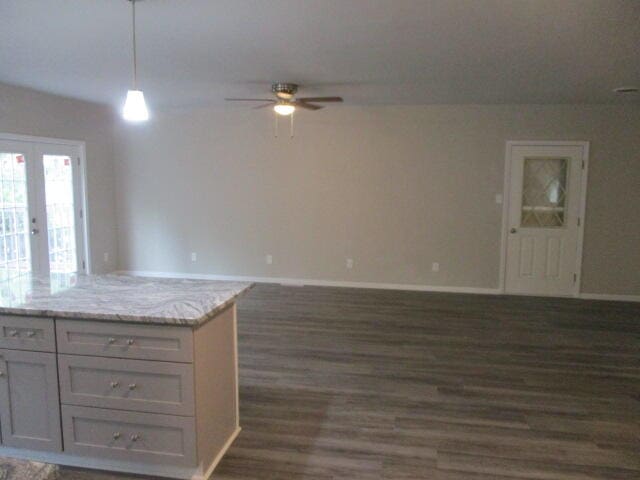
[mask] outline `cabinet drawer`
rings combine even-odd
[[[65,404],[80,405],[127,410],[178,415],[194,415],[194,399],[193,364],[79,356],[58,354],[61,402]]]
[[[63,438],[66,452],[95,458],[152,463],[166,463],[177,465],[196,466],[195,421],[193,417],[180,417],[156,414],[142,413],[63,405],[62,412]]]
[[[180,362],[192,362],[193,340],[193,331],[188,327],[179,327],[156,325],[136,325],[117,323],[76,320],[56,320],[58,348],[59,353],[153,360]]]
[[[0,348],[50,352],[55,352],[55,340],[54,323],[53,319],[47,318],[7,315],[0,315]]]

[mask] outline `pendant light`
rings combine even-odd
[[[132,23],[133,77],[133,89],[128,90],[126,99],[122,113],[124,119],[131,122],[143,122],[148,120],[149,115],[143,92],[137,89],[137,63],[136,40],[135,5],[136,0],[130,0],[132,7]]]

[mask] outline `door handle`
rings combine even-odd
[[[511,234],[513,234],[517,233],[517,229],[515,228],[511,228],[510,231]]]

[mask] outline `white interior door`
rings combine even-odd
[[[85,270],[84,258],[83,219],[79,166],[80,156],[80,146],[73,145],[0,140],[0,210],[1,216],[0,255],[0,274],[2,278],[10,278],[18,274],[31,272],[37,274],[81,272]]]
[[[509,185],[505,289],[507,293],[541,295],[568,296],[574,294],[578,273],[578,245],[582,223],[580,215],[584,192],[581,191],[585,161],[586,147],[580,144],[554,145],[516,145],[511,146],[508,159]]]

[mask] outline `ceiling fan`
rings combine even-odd
[[[260,109],[273,106],[274,111],[280,115],[291,115],[298,108],[315,111],[325,107],[320,105],[315,105],[315,103],[334,102],[341,102],[344,100],[340,97],[307,97],[295,98],[298,88],[298,84],[288,83],[273,83],[270,90],[275,94],[276,99],[240,98],[226,98],[225,101],[262,102],[266,102],[252,108]]]

